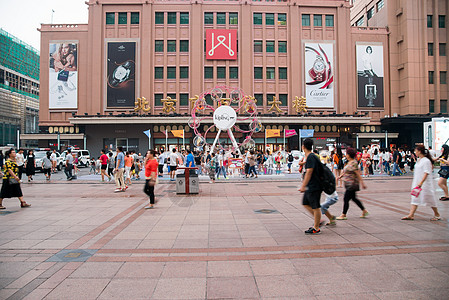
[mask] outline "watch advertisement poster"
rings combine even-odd
[[[357,44],[356,47],[357,71],[358,105],[359,108],[384,108],[384,84],[383,47],[382,45],[362,44]]]
[[[312,108],[334,108],[334,60],[333,43],[305,43],[305,58],[304,63],[305,69],[306,99],[307,107]]]
[[[136,48],[136,42],[107,42],[107,107],[134,107],[135,103],[135,70]]]
[[[78,43],[70,42],[49,43],[49,109],[77,109],[77,94],[78,90],[77,71],[77,58]]]

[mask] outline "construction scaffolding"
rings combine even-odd
[[[6,67],[19,73],[39,81],[39,52],[33,47],[25,43],[16,37],[12,35],[0,28],[0,64]]]

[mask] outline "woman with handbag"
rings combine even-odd
[[[0,209],[6,209],[2,204],[4,198],[9,198],[18,197],[20,201],[22,207],[27,207],[32,206],[23,200],[23,196],[22,191],[20,185],[20,179],[18,176],[18,172],[19,170],[16,161],[16,153],[14,149],[9,149],[11,150],[6,151],[5,156],[6,160],[4,165],[3,184],[0,193]]]
[[[152,150],[148,150],[147,155],[145,161],[145,175],[146,181],[144,189],[145,195],[146,193],[149,197],[150,201],[149,205],[144,208],[146,209],[152,209],[154,208],[155,200],[154,190],[158,176],[158,162],[155,158],[156,151]]]
[[[347,212],[349,208],[349,203],[352,199],[356,204],[362,211],[362,215],[359,217],[364,218],[369,215],[368,211],[366,210],[361,201],[356,198],[356,192],[360,190],[360,184],[365,190],[367,185],[365,185],[359,170],[358,163],[356,159],[356,151],[349,147],[346,151],[346,157],[348,161],[344,168],[342,173],[339,177],[339,179],[343,178],[344,183],[345,187],[344,202],[343,211],[341,215],[335,219],[340,220],[347,220]]]
[[[414,220],[414,215],[419,205],[420,206],[430,206],[434,212],[434,217],[429,220],[436,221],[440,220],[440,215],[438,211],[434,185],[432,177],[432,167],[433,161],[429,151],[422,145],[418,145],[415,149],[415,153],[418,158],[415,168],[412,184],[411,208],[409,214],[401,219],[404,220]]]
[[[440,161],[441,167],[441,168],[438,173],[440,177],[438,183],[439,187],[443,190],[445,195],[438,200],[444,201],[448,201],[449,199],[449,195],[448,190],[447,181],[449,177],[449,146],[446,144],[442,146],[442,153],[438,159]]]

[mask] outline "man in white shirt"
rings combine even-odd
[[[21,180],[24,169],[24,161],[25,161],[23,153],[24,153],[24,150],[20,148],[16,155],[16,161],[18,168],[18,176],[20,180]]]
[[[67,153],[65,159],[65,173],[68,181],[72,180],[73,178],[72,172],[74,159],[71,153],[71,150],[69,149],[68,148]]]
[[[53,151],[50,156],[50,160],[52,165],[51,170],[52,173],[56,173],[57,165],[57,159],[56,150],[53,150]]]
[[[163,177],[163,168],[165,163],[166,153],[163,148],[162,150],[161,148],[161,152],[157,159],[158,159],[158,177]]]
[[[169,157],[170,161],[169,166],[170,164],[170,181],[175,181],[175,173],[177,166],[178,159],[178,155],[176,152],[176,148],[173,148],[172,153],[170,153]]]

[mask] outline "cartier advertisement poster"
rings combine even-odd
[[[67,42],[54,42],[49,44],[49,109],[77,109],[77,97],[78,87],[77,74],[78,42]]]
[[[135,65],[136,55],[136,42],[107,42],[107,107],[134,107],[135,103],[136,84],[135,77],[135,73],[136,69]]]
[[[334,62],[333,43],[305,43],[305,58],[304,62],[305,70],[306,97],[307,107],[314,108],[334,108],[334,77],[335,67]]]
[[[358,108],[384,108],[384,84],[383,47],[382,45],[362,44],[357,44],[356,47],[357,71],[358,101]]]

